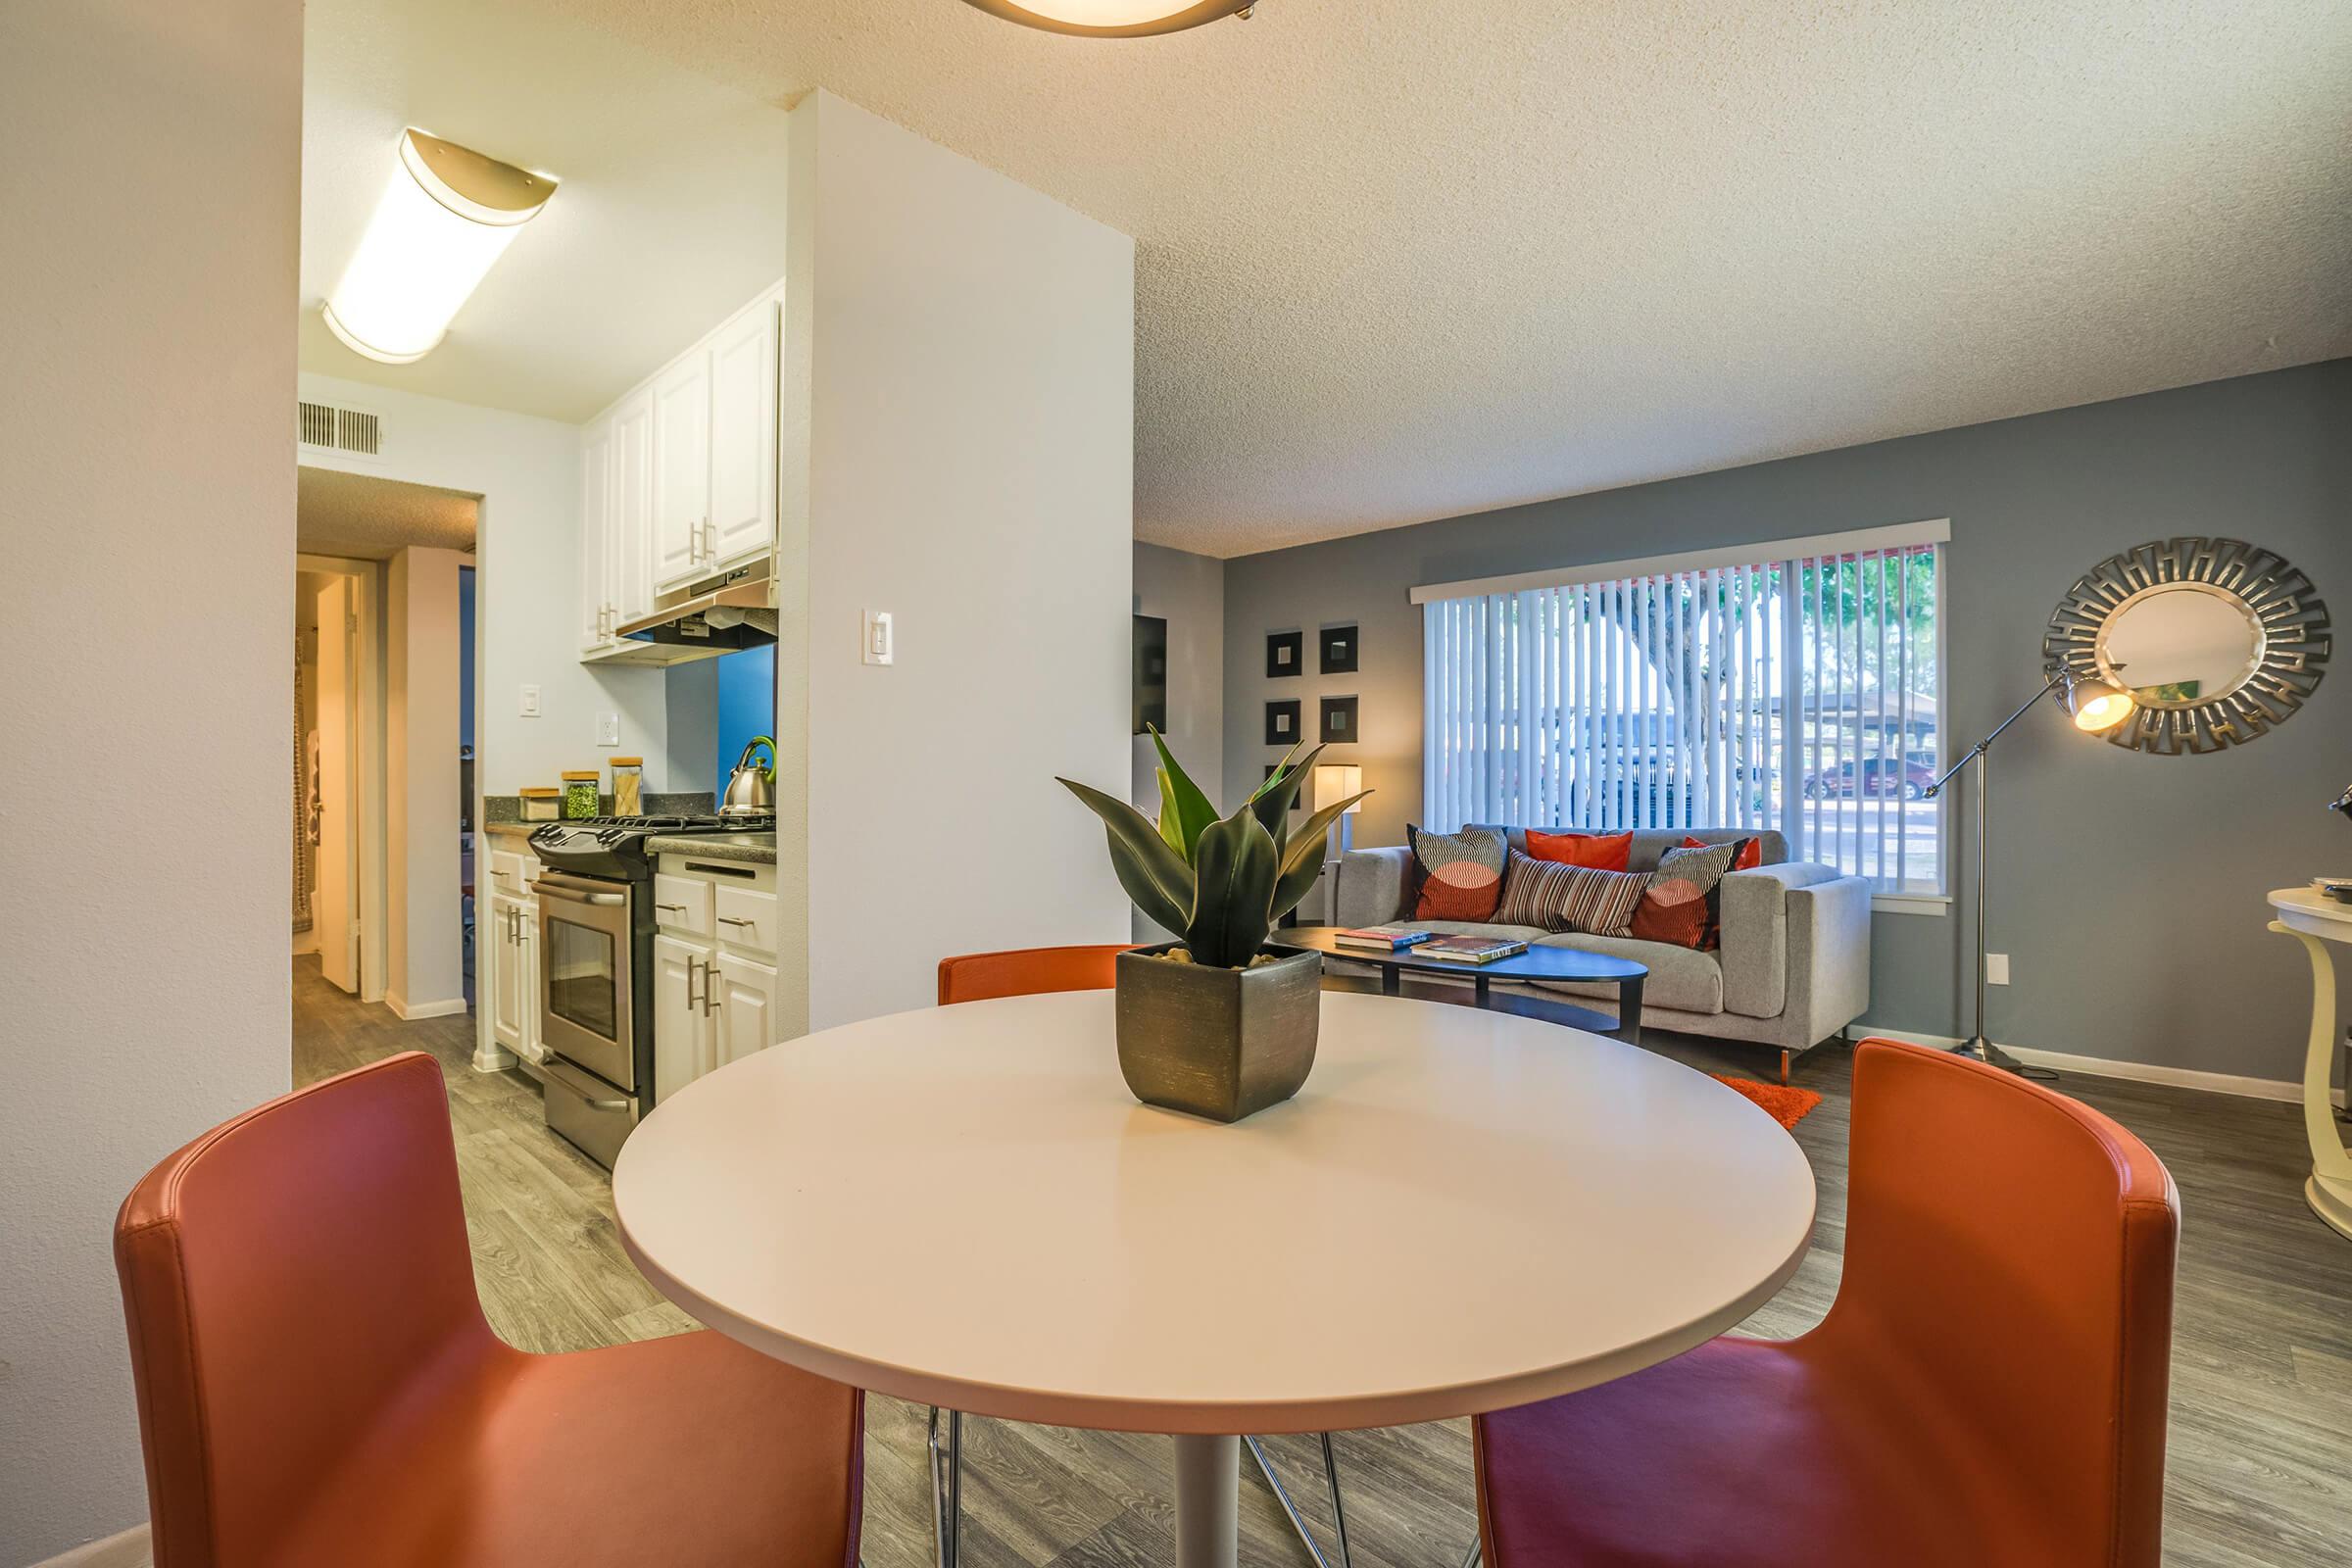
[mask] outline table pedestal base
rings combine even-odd
[[[1176,1514],[1176,1568],[1238,1568],[1238,1531],[1239,1438],[1232,1436],[1179,1436],[1173,1437]]]
[[[2306,1183],[2307,1202],[2317,1216],[2338,1233],[2352,1239],[2352,1183],[2342,1183],[2314,1174]]]

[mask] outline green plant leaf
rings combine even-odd
[[[1329,827],[1349,806],[1367,797],[1372,791],[1362,791],[1312,813],[1282,856],[1271,907],[1272,918],[1277,920],[1294,909],[1312,888],[1322,870],[1322,856]]]
[[[1300,746],[1305,744],[1303,739],[1295,743],[1251,794],[1250,799],[1254,800],[1274,787],[1292,768],[1292,760],[1297,755]]]
[[[1105,824],[1110,860],[1123,891],[1147,917],[1173,933],[1186,930],[1195,898],[1193,869],[1175,848],[1162,839],[1155,826],[1129,803],[1069,779],[1057,779],[1101,817]]]
[[[1290,816],[1298,792],[1311,774],[1312,763],[1324,748],[1320,744],[1295,764],[1279,768],[1276,776],[1251,798],[1250,808],[1276,842],[1278,850],[1286,849],[1290,836]]]
[[[1210,825],[1200,837],[1195,864],[1197,879],[1191,917],[1185,928],[1186,945],[1197,962],[1226,968],[1243,968],[1262,949],[1272,923],[1271,905],[1280,864],[1272,838],[1247,808]]]
[[[1181,832],[1181,840],[1169,840],[1188,861],[1193,859],[1200,834],[1218,819],[1218,812],[1206,796],[1184,771],[1155,726],[1147,726],[1161,760],[1158,775],[1162,799],[1162,822],[1167,821],[1167,805],[1172,802],[1176,808],[1175,818]]]

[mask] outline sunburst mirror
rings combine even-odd
[[[2252,740],[2292,714],[2319,685],[2330,648],[2328,612],[2307,575],[2274,553],[2235,539],[2187,537],[2144,543],[2100,562],[2068,591],[2054,613],[2044,641],[2045,674],[2120,686],[2136,704],[2128,720],[2104,732],[2114,745],[2164,755],[2210,752]]]

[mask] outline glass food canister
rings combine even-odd
[[[610,760],[613,814],[624,816],[643,815],[642,793],[642,758],[615,756]]]
[[[560,791],[549,787],[522,788],[518,792],[520,820],[527,822],[541,822],[554,821],[559,818]]]
[[[567,820],[585,820],[601,815],[601,770],[565,770],[561,775],[563,782],[562,800],[563,817]]]

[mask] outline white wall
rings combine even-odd
[[[586,665],[578,661],[579,426],[305,372],[300,377],[303,398],[374,410],[383,415],[383,457],[370,462],[303,450],[302,463],[463,491],[480,496],[476,583],[481,697],[477,717],[477,788],[484,794],[511,795],[523,785],[557,785],[562,769],[602,765],[612,752],[646,757],[646,789],[667,791],[664,686],[661,669]],[[598,746],[595,719],[605,711],[620,715],[620,745]],[[525,683],[541,687],[541,717],[519,717],[518,690]]]
[[[1138,541],[1133,547],[1134,613],[1163,617],[1167,623],[1167,721],[1162,733],[1181,765],[1223,810],[1241,804],[1224,786],[1223,754],[1224,604],[1222,561]],[[1155,820],[1159,808],[1158,754],[1148,735],[1131,739],[1131,802]],[[1166,940],[1156,925],[1132,910],[1132,933],[1137,941]]]
[[[459,788],[460,568],[468,559],[455,550],[409,548],[396,554],[388,573],[386,743],[387,980],[385,1002],[403,1018],[442,1015],[464,1011]]]
[[[9,670],[0,716],[13,758],[0,782],[0,1035],[6,1038],[8,1123],[0,1168],[0,1564],[32,1562],[145,1518],[135,1413],[109,1237],[119,1202],[147,1167],[211,1125],[286,1088],[289,1076],[287,736],[293,702],[288,637],[295,565],[292,435],[302,12],[295,0],[226,0],[198,9],[91,0],[0,6],[0,277],[8,281],[0,340],[0,667]],[[60,826],[114,780],[168,822],[111,832]],[[105,626],[88,618],[102,590]]]
[[[932,1003],[939,957],[971,950],[1123,939],[1130,924],[1096,820],[1053,779],[1062,773],[1118,792],[1126,787],[1132,528],[1133,240],[820,90],[794,111],[791,199],[785,468],[805,428],[806,495],[787,494],[786,539],[807,530],[806,586],[786,584],[786,617],[803,612],[798,659],[779,653],[779,725],[800,706],[792,666],[806,660],[805,761],[807,814],[808,1022],[814,1027]],[[869,606],[897,616],[896,664],[860,662],[860,610]]]

